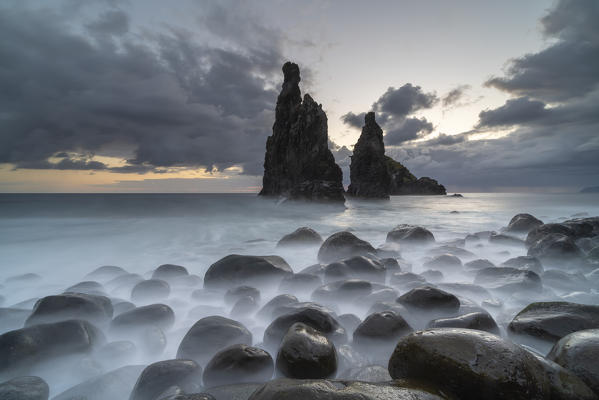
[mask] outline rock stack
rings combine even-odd
[[[273,126],[273,133],[267,140],[264,166],[263,187],[259,195],[266,196],[283,196],[289,199],[344,202],[342,179],[342,172],[328,147],[327,117],[321,106],[312,99],[310,95],[305,94],[302,102],[299,84],[301,79],[298,64],[288,62],[283,65],[284,81],[277,101],[275,122]]]

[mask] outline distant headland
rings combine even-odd
[[[288,62],[283,65],[284,82],[277,100],[273,134],[267,138],[262,191],[258,194],[262,196],[282,196],[289,199],[343,202],[346,195],[359,198],[388,199],[390,195],[446,195],[445,187],[432,178],[426,177],[417,178],[402,164],[385,155],[383,131],[376,121],[374,112],[367,113],[361,135],[354,148],[350,166],[350,184],[346,193],[344,189],[342,171],[328,147],[328,129],[326,113],[322,109],[322,105],[315,102],[309,94],[305,94],[302,100],[299,84],[301,80],[299,66],[294,63]]]

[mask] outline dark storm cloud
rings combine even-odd
[[[541,21],[544,33],[548,37],[558,39],[554,44],[537,53],[529,54],[512,60],[505,77],[495,77],[487,81],[485,85],[493,87],[521,96],[528,96],[545,101],[566,101],[573,98],[585,96],[595,90],[599,81],[599,11],[599,3],[595,0],[562,0]]]
[[[172,29],[133,35],[128,16],[122,11],[111,8],[94,21],[86,22],[84,30],[71,29],[71,21],[62,14],[46,9],[30,9],[25,6],[0,7],[0,163],[11,163],[21,168],[84,169],[108,169],[115,172],[141,172],[174,166],[216,168],[222,169],[241,163],[247,172],[261,173],[265,139],[270,134],[276,92],[272,83],[280,81],[280,67],[284,61],[275,31],[268,32],[263,28],[256,33],[246,20],[230,18],[226,23],[234,25],[242,43],[237,50],[234,46],[212,47],[197,41],[192,33]],[[115,147],[131,149],[127,166],[113,168],[94,161],[67,157],[57,163],[48,162],[49,158],[65,152],[111,156]],[[217,6],[211,6],[205,13],[213,13]],[[223,38],[230,44],[232,37]]]
[[[433,124],[424,118],[409,117],[418,110],[430,108],[440,100],[434,92],[424,92],[420,86],[414,86],[410,82],[398,88],[390,87],[372,104],[372,110],[376,112],[376,119],[383,129],[385,133],[385,142],[389,145],[397,145],[404,142],[416,139],[433,131]],[[342,122],[352,127],[360,129],[364,124],[364,117],[365,113],[356,114],[350,111],[341,117]]]
[[[522,98],[510,99],[502,106],[495,109],[483,111],[479,112],[479,127],[510,126],[517,124],[528,123],[542,118],[548,115],[545,103],[536,100],[532,100],[527,97],[520,97]]]
[[[459,101],[463,99],[465,92],[471,88],[470,85],[460,85],[455,88],[449,91],[442,99],[442,103],[443,107],[447,107],[452,106],[458,104]]]

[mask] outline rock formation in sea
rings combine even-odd
[[[432,178],[426,177],[417,178],[402,164],[385,155],[385,151],[382,130],[375,120],[375,112],[368,112],[365,117],[365,123],[360,137],[354,148],[350,169],[350,178],[351,182],[348,188],[348,194],[356,197],[369,198],[387,198],[391,195],[446,195],[445,187]]]
[[[297,199],[321,201],[344,201],[341,169],[335,162],[333,155],[328,147],[328,138],[327,117],[321,106],[313,100],[309,94],[305,94],[302,102],[299,84],[301,79],[298,64],[288,62],[283,65],[284,81],[277,101],[275,122],[273,126],[273,133],[267,140],[264,166],[263,187],[259,195],[266,196],[283,196],[289,199]]]
[[[368,112],[365,117],[365,123],[360,136],[354,148],[350,166],[350,177],[351,181],[347,193],[353,196],[365,198],[389,198],[391,183],[391,177],[386,161],[382,130],[375,120],[375,112]]]

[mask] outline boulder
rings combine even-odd
[[[205,393],[196,393],[186,394],[180,393],[182,394],[175,394],[165,397],[163,397],[159,400],[217,400],[211,394]],[[227,397],[227,399],[235,400],[236,399],[232,398]]]
[[[324,273],[325,282],[331,282],[353,278],[369,280],[384,283],[387,271],[385,265],[378,260],[362,256],[355,256],[343,260],[326,265],[323,269]]]
[[[224,296],[225,303],[230,305],[236,303],[240,299],[246,297],[250,297],[257,301],[261,300],[260,299],[260,291],[253,287],[244,285],[238,287],[227,290]]]
[[[341,378],[349,380],[365,382],[388,382],[392,380],[390,376],[387,368],[379,365],[369,365],[365,366],[352,368],[343,372]]]
[[[452,312],[456,312],[460,307],[460,301],[455,295],[434,287],[428,286],[424,286],[413,289],[398,298],[397,297],[397,302],[408,308],[430,311],[439,310],[437,311]]]
[[[15,308],[0,308],[0,333],[3,333],[12,330],[18,329],[24,326],[24,324],[31,312],[30,310]]]
[[[387,360],[391,352],[395,346],[399,338],[411,332],[412,328],[401,316],[391,311],[384,311],[371,314],[356,328],[353,334],[353,344],[355,348],[372,360]]]
[[[369,112],[365,114],[365,124],[362,129],[361,135],[354,147],[350,165],[350,182],[347,192],[351,196],[363,198],[388,199],[390,193],[391,177],[387,165],[382,128],[375,122],[375,112]]]
[[[308,227],[301,227],[289,234],[288,234],[281,238],[277,244],[277,247],[309,246],[313,246],[320,245],[323,241],[322,237],[314,230]]]
[[[184,267],[179,265],[169,264],[163,264],[155,269],[152,275],[152,279],[167,280],[183,276],[188,276],[189,274],[188,270]]]
[[[96,400],[119,399],[125,399],[134,387],[136,381],[144,369],[143,365],[129,365],[108,372],[80,383],[55,396],[52,400]]]
[[[461,260],[457,257],[453,255],[449,254],[443,254],[433,257],[431,260],[427,261],[423,264],[423,268],[445,270],[457,271],[461,270],[462,264]]]
[[[528,255],[536,257],[546,264],[553,265],[559,265],[565,262],[577,263],[584,259],[584,254],[571,237],[558,233],[552,233],[543,236],[538,240],[532,243],[528,250]]]
[[[0,383],[0,399],[5,400],[48,400],[49,394],[49,386],[44,380],[36,376],[25,376],[11,379],[5,382]]]
[[[46,324],[40,324],[8,332],[0,335],[0,376],[5,375],[13,377],[26,373],[39,363],[56,357],[74,354],[82,354],[91,352],[94,346],[101,345],[105,340],[104,335],[97,328],[87,321],[79,320],[69,320]]]
[[[200,364],[204,365],[219,351],[234,344],[243,344],[251,346],[252,342],[252,335],[248,329],[242,324],[234,320],[218,316],[210,316],[197,321],[189,330],[180,343],[177,353],[177,358],[193,359]]]
[[[429,322],[427,329],[436,328],[464,328],[485,331],[494,334],[499,335],[500,331],[495,321],[491,315],[485,312],[475,312],[453,317],[436,319]]]
[[[257,316],[261,318],[266,320],[271,321],[274,310],[279,307],[291,304],[298,303],[297,297],[287,294],[282,294],[273,298],[269,301],[258,311]]]
[[[398,286],[404,289],[413,289],[413,288],[425,285],[427,282],[425,278],[415,273],[409,272],[400,272],[398,273],[394,273],[390,278],[390,284]]]
[[[539,275],[540,275],[545,271],[539,259],[535,257],[531,256],[518,256],[507,260],[500,265],[503,267],[507,267],[528,270],[532,271]]]
[[[210,388],[205,389],[206,393],[208,393],[213,396],[215,400],[246,400],[250,397],[252,393],[263,385],[263,383],[245,383],[241,384],[234,384],[226,385]]]
[[[192,392],[199,391],[199,385],[202,375],[202,368],[195,362],[191,360],[179,359],[155,362],[146,367],[137,380],[129,397],[129,400],[158,400],[167,389],[174,387],[180,388],[184,392]]]
[[[539,226],[544,223],[530,214],[522,213],[514,216],[510,221],[506,229],[507,232],[526,233]]]
[[[290,378],[305,379],[310,379],[327,378],[333,376],[337,370],[337,360],[335,347],[329,339],[320,332],[313,328],[298,321],[292,325],[286,333],[283,339],[277,356],[276,363],[277,370],[285,376]]]
[[[506,246],[520,247],[524,247],[525,242],[521,239],[509,235],[501,234],[492,234],[489,238],[489,243]]]
[[[165,299],[170,295],[170,286],[166,281],[159,279],[151,279],[149,280],[145,280],[138,283],[134,286],[131,292],[131,299],[135,302],[153,302]]]
[[[427,244],[436,242],[434,236],[430,231],[423,227],[406,224],[402,224],[397,226],[387,234],[386,242],[396,243],[419,244]]]
[[[103,286],[99,283],[95,281],[83,281],[71,286],[65,290],[65,293],[81,293],[95,295],[101,295],[99,296],[105,295],[105,291]]]
[[[476,259],[471,261],[470,261],[463,264],[464,269],[468,271],[475,271],[480,270],[486,268],[494,268],[495,264],[486,259]]]
[[[595,305],[586,305],[564,302],[537,302],[529,305],[517,314],[509,324],[508,329],[510,333],[530,336],[550,342],[554,342],[571,333],[587,329],[595,329],[599,328],[599,306]]]
[[[307,93],[302,100],[299,85],[301,79],[298,65],[287,61],[283,67],[284,81],[277,102],[272,135],[267,138],[264,167],[263,185],[260,196],[284,196],[290,199],[298,199],[322,201],[344,202],[342,178],[342,172],[328,147],[327,116],[320,106]]]
[[[277,317],[266,329],[264,333],[264,345],[271,349],[276,349],[291,326],[296,323],[300,322],[317,330],[322,334],[335,343],[342,344],[347,341],[347,335],[345,330],[334,317],[332,314],[321,308],[313,306],[307,306]]]
[[[322,279],[318,275],[307,273],[295,273],[297,274],[290,275],[284,278],[280,283],[279,287],[279,291],[285,292],[294,293],[305,291],[311,292],[313,290],[317,287],[322,285]]]
[[[567,335],[557,341],[547,356],[547,358],[555,362],[573,373],[586,383],[588,387],[594,391],[597,396],[599,396],[599,329],[577,331]]]
[[[376,251],[371,244],[358,238],[353,234],[351,232],[343,231],[334,234],[328,237],[321,246],[318,253],[319,262],[328,263],[355,256],[360,256],[376,254]]]
[[[574,237],[575,233],[573,229],[565,224],[557,223],[550,223],[546,224],[540,225],[530,231],[527,235],[525,242],[526,247],[529,247],[544,237],[553,234],[561,234],[570,237]]]
[[[111,323],[111,329],[114,331],[139,331],[151,326],[156,326],[164,330],[170,329],[174,323],[175,319],[174,311],[168,306],[163,304],[152,304],[146,306],[138,307],[123,313],[115,317]]]
[[[337,317],[338,322],[343,326],[347,333],[348,332],[353,332],[360,324],[362,322],[361,319],[354,314],[342,314]]]
[[[446,188],[436,180],[429,177],[423,177],[411,182],[407,182],[400,186],[398,184],[396,190],[393,186],[391,193],[393,195],[447,195]]]
[[[265,382],[271,379],[274,371],[274,364],[270,354],[263,350],[255,347],[251,347],[243,344],[236,344],[217,352],[206,366],[203,375],[203,382],[206,387],[211,387],[229,384]]]
[[[116,266],[101,266],[86,275],[85,278],[88,279],[98,280],[105,281],[115,278],[121,275],[127,274],[127,271],[120,267]]]
[[[267,287],[276,282],[293,273],[291,268],[284,259],[278,256],[255,256],[237,255],[233,254],[223,258],[211,265],[205,274],[204,279],[204,288],[229,288],[244,285],[259,287]]]
[[[246,319],[252,316],[259,309],[259,305],[257,300],[253,297],[249,296],[246,296],[239,299],[233,306],[229,315],[234,318]]]
[[[113,312],[112,302],[106,296],[99,296],[80,293],[67,293],[65,294],[45,297],[37,301],[30,315],[25,323],[25,326],[31,326],[36,324],[57,322],[72,319],[78,319],[85,320],[98,325],[102,325],[108,322],[112,318]]]
[[[481,285],[489,289],[505,292],[523,291],[542,292],[542,285],[541,278],[535,273],[531,271],[505,267],[484,268],[477,272],[473,283]]]
[[[437,388],[448,396],[453,396],[462,400],[484,399],[488,400],[575,399],[592,399],[595,395],[573,375],[562,369],[557,374],[532,354],[521,347],[494,335],[481,331],[466,329],[443,328],[416,332],[400,339],[389,361],[389,373],[393,379],[416,379],[423,383]]]

